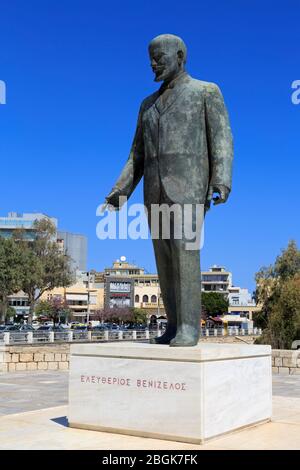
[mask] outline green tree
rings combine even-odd
[[[290,240],[286,249],[282,250],[281,254],[277,257],[274,264],[267,267],[263,267],[257,272],[255,277],[256,281],[256,285],[255,298],[257,303],[264,305],[271,296],[278,284],[299,274],[300,274],[300,253],[294,240]]]
[[[0,306],[1,310],[0,317],[0,322],[3,323],[6,319],[8,307],[8,296],[20,290],[24,281],[23,256],[20,246],[12,239],[8,239],[0,238]]]
[[[47,218],[40,221],[36,221],[34,225],[35,236],[34,240],[28,241],[20,233],[18,236],[18,242],[23,250],[23,263],[26,274],[23,280],[22,289],[28,296],[28,301],[30,308],[28,322],[31,322],[36,302],[45,291],[53,289],[57,287],[66,287],[72,284],[73,280],[73,276],[70,266],[70,258],[61,252],[55,240],[55,227]]]
[[[55,297],[50,300],[44,301],[46,300],[41,300],[36,304],[35,311],[36,316],[42,316],[44,315],[48,317],[53,320],[54,325],[60,321],[68,319],[71,314],[71,311],[63,298]]]
[[[277,257],[274,266],[274,277],[281,278],[279,279],[285,280],[289,279],[295,276],[300,273],[300,252],[295,241],[291,240],[288,244],[287,248]]]
[[[261,312],[257,314],[254,319],[256,326],[260,326],[264,328],[262,337],[257,342],[265,344],[271,344],[273,348],[280,348],[278,349],[290,348],[292,341],[298,337],[300,332],[300,253],[295,242],[291,240],[286,249],[276,258],[275,263],[267,268],[262,268],[256,275],[256,284],[257,282],[256,297],[257,301],[261,306]]]
[[[267,325],[260,340],[260,343],[269,343],[273,348],[280,349],[290,349],[293,340],[300,338],[300,276],[297,275],[292,278],[286,280],[277,285],[267,303],[265,309],[268,314],[268,318]]]
[[[11,318],[14,318],[16,314],[16,313],[15,309],[11,306],[8,306],[6,313],[5,322],[9,322]]]
[[[264,329],[267,327],[268,321],[268,317],[267,312],[263,309],[259,311],[253,313],[253,318],[254,326],[258,328]]]
[[[228,307],[229,303],[227,299],[225,298],[223,294],[215,292],[202,292],[202,317],[213,316],[217,316],[222,315],[228,313]]]
[[[116,307],[117,306],[110,308],[111,307],[106,307],[98,312],[98,318],[102,321],[107,322],[120,323],[133,321],[133,316],[132,309],[131,309],[127,307]]]
[[[274,271],[274,267],[271,265],[267,267],[263,267],[257,272],[255,276],[256,284],[256,289],[254,293],[254,297],[257,304],[264,304],[270,296],[277,282]]]
[[[132,310],[133,318],[133,322],[139,324],[145,324],[147,323],[148,315],[146,310],[138,308],[133,308]]]
[[[52,313],[52,305],[50,301],[46,300],[39,300],[36,304],[35,309],[35,313],[38,317],[42,316],[46,316],[50,318],[50,317]]]

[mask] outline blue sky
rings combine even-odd
[[[96,208],[110,190],[128,156],[141,100],[156,89],[147,53],[147,43],[156,35],[167,32],[180,35],[186,42],[188,49],[187,71],[196,78],[216,82],[222,89],[230,115],[235,144],[235,156],[232,193],[227,204],[213,209],[206,218],[205,246],[202,252],[202,269],[214,264],[222,264],[232,271],[235,284],[254,289],[254,273],[262,266],[270,263],[292,237],[299,242],[300,107],[291,103],[291,83],[300,78],[299,61],[300,28],[299,23],[300,6],[298,1],[233,0],[208,2],[196,1],[113,1],[107,2],[88,0],[1,0],[0,57],[0,78],[7,84],[7,105],[0,105],[0,147],[1,161],[0,216],[12,210],[20,212],[41,211],[58,218],[60,228],[86,234],[89,240],[89,267],[101,270],[123,255],[152,272],[156,271],[151,242],[123,240],[100,241],[96,237]],[[141,183],[132,198],[133,202],[142,202],[142,187]]]

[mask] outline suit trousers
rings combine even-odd
[[[181,210],[181,219],[176,212],[171,212],[169,219],[161,217],[159,223],[159,235],[157,229],[153,229],[153,216],[151,213],[151,207],[147,207],[148,213],[148,220],[154,248],[155,256],[161,291],[168,323],[167,332],[172,334],[174,332],[190,333],[192,331],[194,335],[199,335],[200,327],[201,305],[200,252],[199,245],[197,249],[187,249],[187,243],[192,242],[181,232],[182,238],[177,238],[176,231],[181,226],[183,232],[184,217],[183,205],[176,206]],[[162,213],[168,212],[168,209],[174,204],[167,196],[161,187],[160,196],[160,207],[163,203],[165,209]],[[194,206],[192,215],[187,222],[194,230],[196,226],[195,222],[196,212]],[[170,224],[169,234],[166,226],[166,222]],[[155,239],[153,236],[155,231]]]

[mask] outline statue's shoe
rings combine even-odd
[[[189,347],[194,346],[198,344],[198,337],[192,337],[188,336],[176,335],[170,342],[170,347]]]
[[[162,336],[159,336],[151,339],[149,344],[170,344],[171,340],[175,337],[175,333],[173,334],[165,332]]]

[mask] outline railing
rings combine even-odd
[[[230,327],[230,326],[226,328],[228,329],[222,328],[202,328],[201,331],[201,336],[259,336],[263,333],[261,328],[247,328],[247,329],[236,327]]]
[[[0,333],[0,344],[8,345],[9,344],[35,344],[59,342],[88,342],[111,341],[123,341],[147,340],[164,333],[160,330],[98,330],[67,330],[65,331],[42,331],[24,332],[16,331]],[[259,336],[262,332],[260,328],[247,329],[243,329],[236,327],[228,327],[228,329],[220,328],[209,329],[207,328],[201,328],[201,337],[242,336]]]

